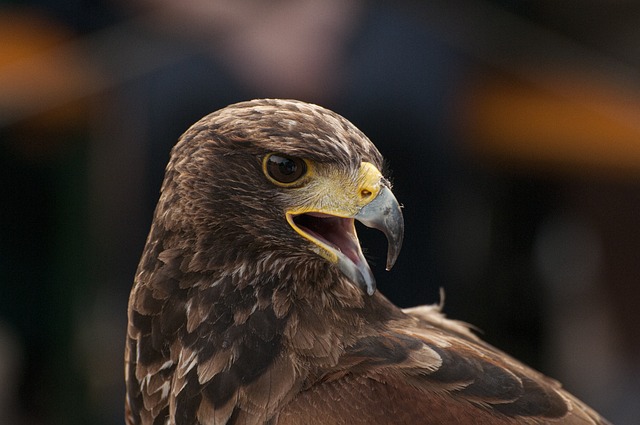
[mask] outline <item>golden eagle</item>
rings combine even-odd
[[[384,232],[388,240],[387,269],[392,267],[404,238],[402,212],[382,171],[383,158],[367,137],[346,119],[322,107],[293,100],[262,99],[235,104],[208,115],[187,130],[172,151],[152,225],[135,278],[129,304],[125,362],[126,390],[126,421],[127,425],[292,424],[603,424],[607,422],[555,382],[481,341],[462,323],[446,319],[437,305],[401,310],[376,291],[375,280],[358,242],[354,220]]]

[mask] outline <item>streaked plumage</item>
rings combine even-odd
[[[382,174],[382,157],[367,137],[341,116],[320,107],[296,101],[258,100],[231,105],[206,117],[192,126],[173,149],[153,223],[131,292],[126,350],[126,424],[509,424],[518,423],[605,424],[604,420],[554,382],[479,340],[464,324],[446,319],[437,305],[400,310],[375,290],[375,283],[355,237],[353,218],[385,232],[389,241],[391,267],[402,240],[401,212]]]

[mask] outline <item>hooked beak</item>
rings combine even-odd
[[[383,186],[375,199],[361,209],[353,218],[366,226],[382,231],[386,236],[388,244],[386,264],[386,270],[390,271],[397,259],[403,242],[404,222],[400,206],[389,187]],[[347,258],[339,258],[338,265],[342,272],[371,296],[375,292],[376,284],[373,274],[367,262],[362,255],[361,249],[359,261],[355,263]]]
[[[378,229],[384,233],[388,242],[386,269],[391,270],[399,254],[403,239],[404,223],[400,205],[379,172],[372,164],[363,163],[360,173],[360,182],[355,190],[338,185],[332,188],[333,196],[338,191],[346,192],[345,200],[341,205],[330,208],[320,208],[308,207],[287,212],[287,220],[297,233],[314,243],[317,252],[336,266],[346,277],[369,295],[373,295],[376,289],[376,283],[373,273],[362,252],[355,228],[354,219],[368,227]]]

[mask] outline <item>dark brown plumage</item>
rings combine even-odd
[[[403,237],[400,208],[382,174],[382,157],[368,139],[348,121],[327,109],[295,101],[258,100],[229,106],[206,117],[191,127],[173,149],[153,222],[130,297],[126,360],[126,424],[507,424],[520,423],[605,424],[603,419],[552,381],[479,340],[465,325],[444,318],[437,305],[400,310],[375,290],[375,282],[360,249],[353,224],[354,219],[386,232],[389,242],[388,268],[392,266]]]

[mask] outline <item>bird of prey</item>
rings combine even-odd
[[[264,99],[235,104],[206,116],[188,129],[173,148],[147,242],[136,275],[129,302],[125,360],[126,394],[126,421],[127,425],[319,424],[606,424],[604,419],[553,381],[480,340],[463,323],[446,319],[437,305],[400,310],[377,291],[374,276],[363,255],[353,221],[385,232],[388,242],[387,269],[392,267],[400,250],[404,227],[401,209],[382,170],[383,158],[368,138],[351,123],[332,111],[299,101]]]

